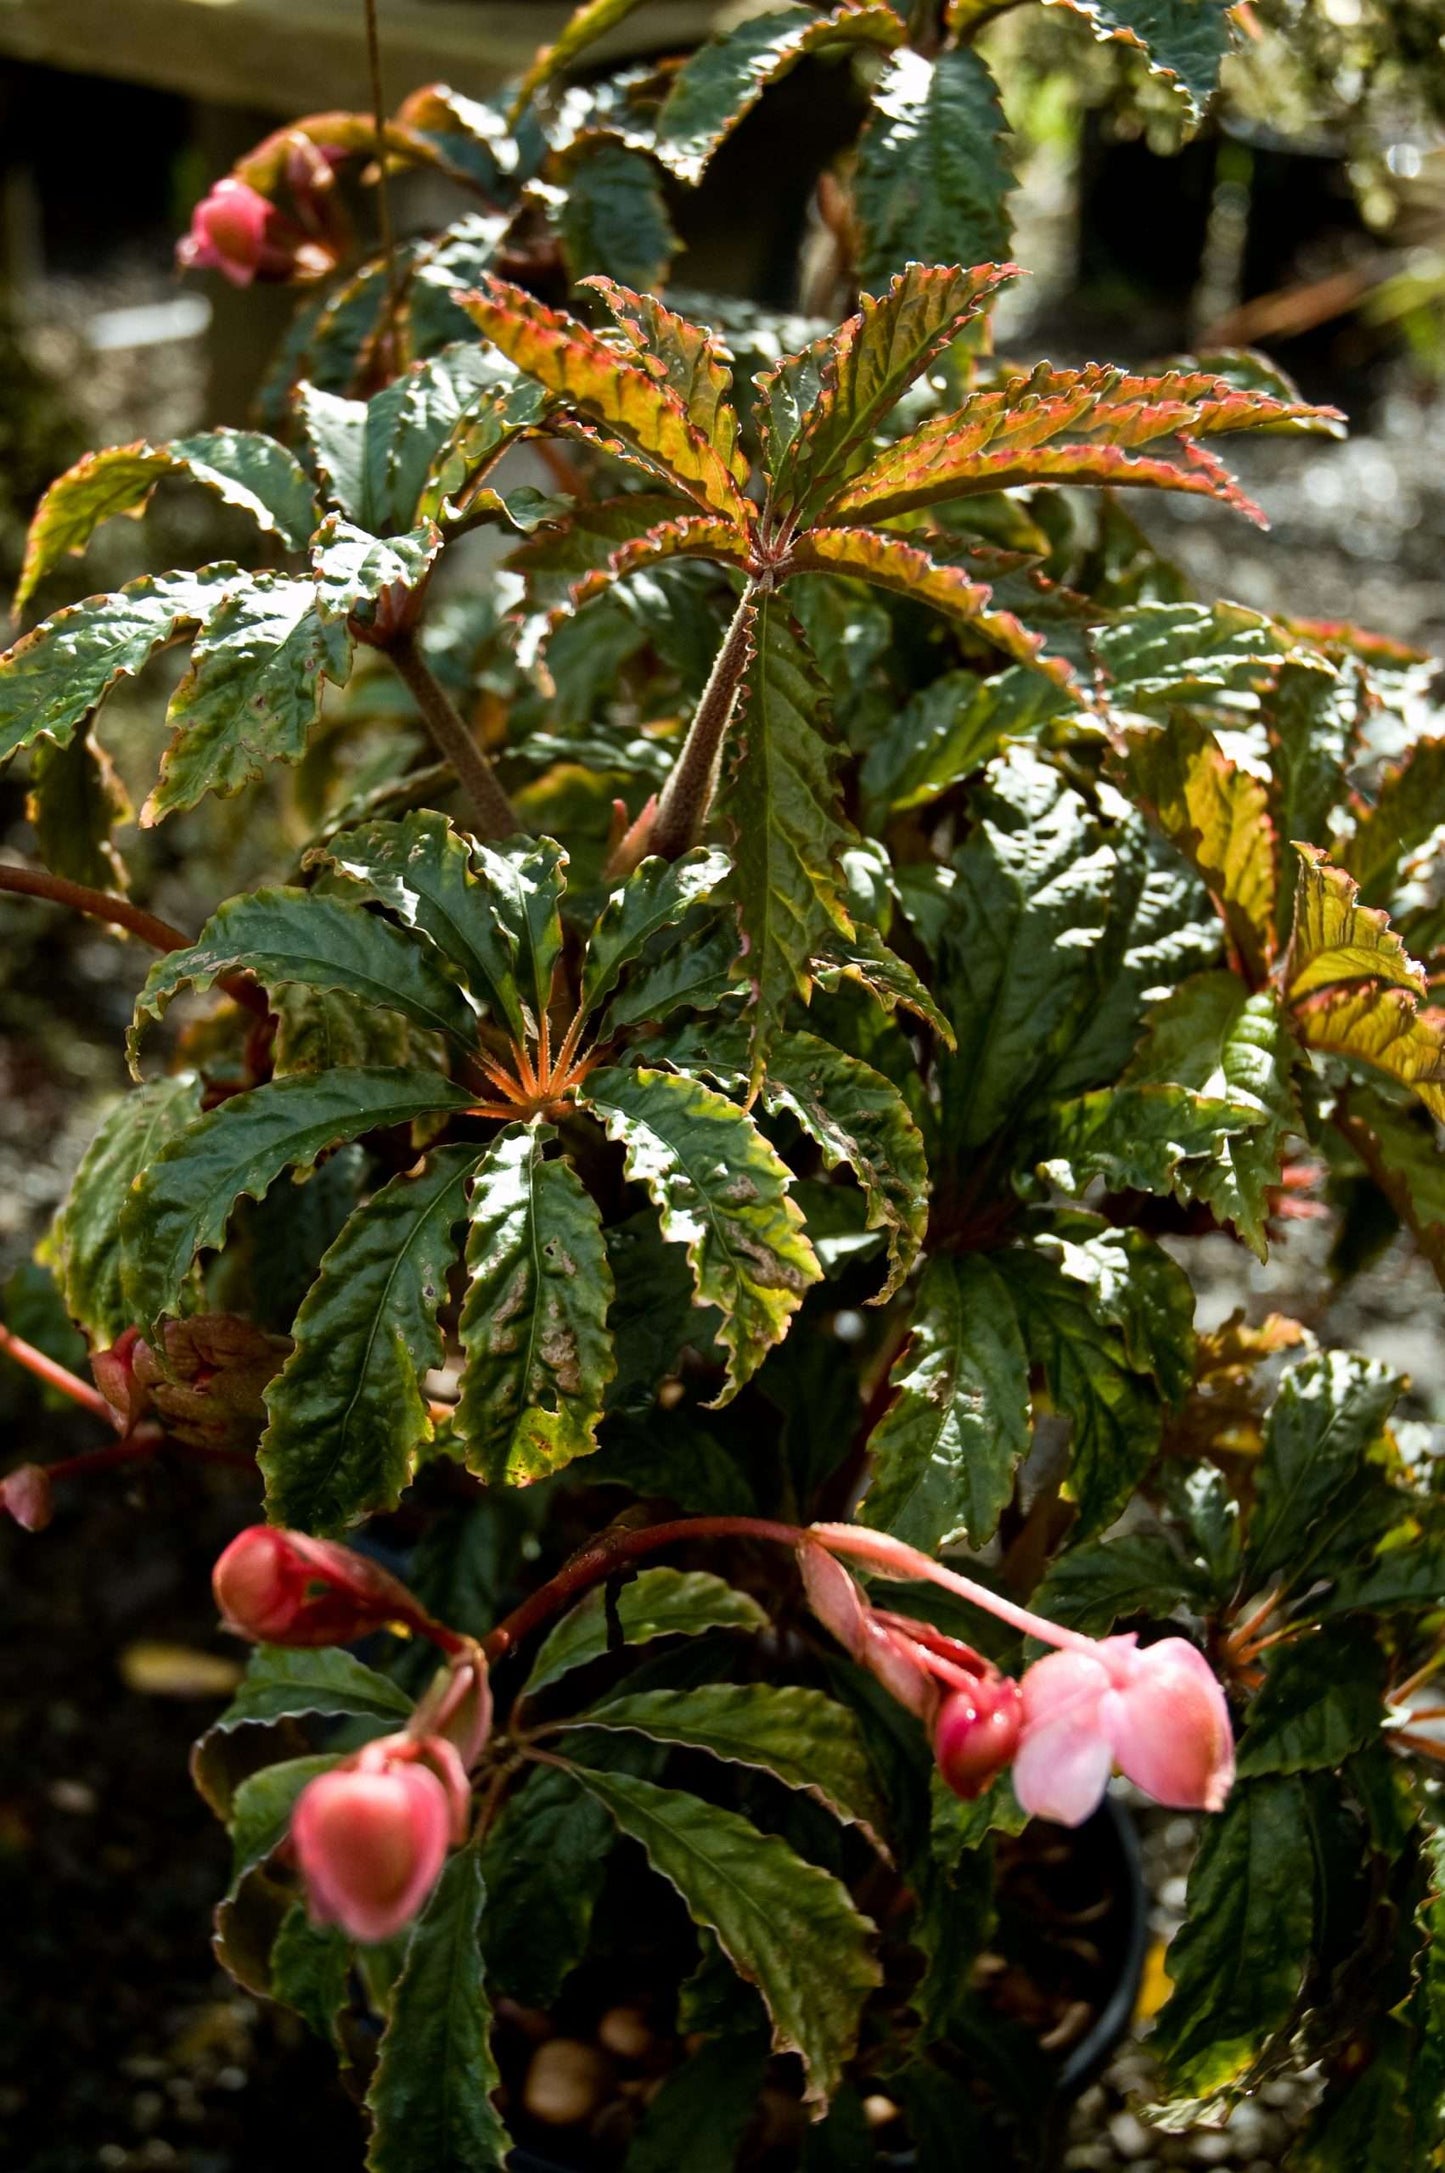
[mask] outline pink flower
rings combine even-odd
[[[229,177],[219,180],[194,211],[189,232],[177,245],[177,261],[183,269],[215,269],[234,285],[242,288],[256,280],[275,281],[317,277],[331,268],[337,258],[333,249],[308,238],[303,229],[248,183]]]
[[[1021,1680],[1023,1722],[1013,1781],[1021,1804],[1031,1813],[1073,1827],[1095,1810],[1114,1765],[1159,1803],[1172,1808],[1219,1810],[1235,1777],[1232,1732],[1222,1690],[1202,1655],[1184,1640],[1170,1637],[1139,1650],[1133,1635],[1102,1640],[1090,1650],[1070,1648],[1052,1654],[1029,1669]]]
[[[0,1481],[0,1509],[6,1512],[24,1529],[35,1533],[50,1524],[53,1512],[51,1481],[44,1467],[29,1463],[16,1467]]]
[[[467,1786],[455,1753],[446,1743],[392,1737],[367,1746],[350,1761],[308,1783],[294,1805],[290,1833],[314,1922],[336,1924],[357,1940],[373,1943],[391,1938],[418,1914],[435,1886],[450,1846],[465,1837]]]
[[[429,1620],[405,1587],[370,1560],[340,1545],[262,1524],[245,1529],[223,1552],[213,1571],[213,1591],[226,1628],[255,1641],[307,1647],[347,1642],[370,1630],[398,1621],[423,1630]]]
[[[994,1675],[980,1678],[971,1689],[955,1691],[943,1700],[933,1729],[933,1746],[940,1776],[953,1792],[967,1802],[976,1799],[1013,1760],[1020,1737],[1023,1710],[1019,1687],[1011,1678]]]

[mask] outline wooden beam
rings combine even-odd
[[[209,102],[258,108],[286,116],[331,108],[363,108],[368,102],[361,0],[0,0],[0,56],[141,83]],[[486,96],[527,63],[537,46],[549,41],[573,11],[565,0],[380,0],[385,75],[392,103],[420,84],[441,79],[469,95]],[[596,59],[689,47],[705,34],[714,12],[713,0],[653,0],[639,8],[593,49]]]

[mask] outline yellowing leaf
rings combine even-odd
[[[686,494],[746,530],[749,510],[727,461],[691,419],[682,398],[672,385],[639,362],[633,362],[567,313],[554,310],[508,282],[487,275],[481,289],[465,296],[462,304],[486,336],[513,362],[565,402],[615,433]]]
[[[1179,850],[1192,860],[1210,891],[1252,979],[1261,979],[1275,949],[1276,842],[1265,783],[1228,759],[1211,733],[1177,715],[1165,729],[1136,730],[1128,735],[1124,769],[1127,788]]]
[[[1367,978],[1426,995],[1427,984],[1423,969],[1409,957],[1383,911],[1358,904],[1358,884],[1349,873],[1330,864],[1320,849],[1296,842],[1295,849],[1301,860],[1295,898],[1294,924],[1288,960],[1287,989],[1292,1002],[1327,987]]]
[[[1445,1122],[1445,1009],[1420,1009],[1408,989],[1366,982],[1309,996],[1294,1009],[1296,1027],[1308,1047],[1373,1066],[1416,1092],[1433,1115]]]
[[[617,580],[648,566],[681,556],[698,557],[748,571],[749,561],[737,529],[725,520],[698,515],[661,522],[639,536],[626,539],[612,551],[605,566],[586,571],[570,588],[566,602],[551,613],[554,620],[564,617]]]
[[[692,422],[721,454],[738,484],[746,485],[751,470],[739,443],[739,420],[731,399],[732,376],[723,347],[709,330],[688,321],[650,295],[638,294],[613,280],[598,276],[580,282],[599,294],[616,321],[654,374],[661,374],[680,397]]]

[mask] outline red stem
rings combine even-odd
[[[647,1528],[609,1534],[588,1545],[490,1632],[483,1642],[484,1657],[493,1662],[506,1654],[546,1620],[587,1589],[603,1581],[623,1564],[678,1541],[730,1537],[754,1538],[795,1548],[806,1534],[797,1526],[742,1516],[715,1516],[667,1521]]]
[[[46,899],[127,930],[157,950],[166,953],[190,947],[192,939],[178,929],[127,900],[43,871],[14,866],[0,863],[0,890]],[[235,1002],[263,1018],[269,1013],[265,995],[249,981],[227,975],[218,983]]]
[[[0,1348],[34,1376],[113,1426],[117,1423],[115,1411],[97,1389],[0,1324]]]

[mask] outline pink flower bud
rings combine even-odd
[[[438,1774],[420,1762],[371,1758],[319,1775],[301,1792],[292,1815],[291,1836],[315,1923],[334,1923],[361,1942],[380,1942],[392,1937],[417,1915],[437,1882],[454,1833],[453,1807]]]
[[[1232,1731],[1222,1690],[1202,1656],[1183,1639],[1167,1638],[1141,1650],[1131,1636],[1104,1639],[1092,1653],[1071,1649],[1052,1654],[1029,1669],[1022,1679],[1023,1727],[1013,1778],[1020,1802],[1032,1814],[1073,1826],[1086,1820],[1101,1799],[1113,1764],[1160,1803],[1172,1808],[1219,1810],[1227,1797],[1234,1775]]]
[[[18,1466],[0,1480],[0,1510],[7,1512],[25,1531],[38,1532],[50,1523],[53,1512],[51,1482],[43,1467],[31,1463]]]
[[[944,1699],[934,1726],[933,1741],[939,1772],[946,1785],[966,1802],[976,1799],[1012,1761],[1019,1741],[1023,1712],[1019,1686],[1009,1677],[993,1675],[980,1678],[972,1690],[955,1692]]]
[[[149,1401],[149,1384],[138,1375],[137,1366],[142,1353],[149,1354],[137,1328],[125,1329],[108,1350],[93,1352],[91,1360],[92,1372],[97,1385],[116,1415],[117,1422],[123,1432],[128,1432],[144,1414]]]
[[[177,246],[177,260],[183,269],[215,269],[234,285],[244,287],[256,280],[278,281],[319,276],[335,263],[335,251],[307,238],[303,230],[249,183],[228,177],[217,182],[193,213],[190,230]]]
[[[857,1663],[869,1670],[905,1708],[924,1718],[930,1718],[937,1705],[937,1690],[916,1646],[903,1632],[878,1618],[852,1577],[824,1548],[806,1540],[796,1550],[809,1608]]]
[[[442,1740],[455,1750],[463,1772],[470,1772],[477,1764],[491,1732],[493,1706],[487,1664],[478,1647],[441,1670],[417,1707],[409,1730],[415,1737]]]
[[[255,1641],[298,1646],[317,1646],[347,1642],[373,1629],[398,1621],[419,1628],[427,1619],[408,1590],[372,1561],[340,1545],[270,1526],[252,1526],[240,1533],[217,1561],[213,1574],[213,1591],[226,1628]]]

